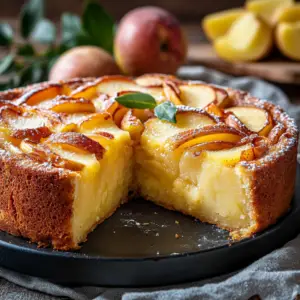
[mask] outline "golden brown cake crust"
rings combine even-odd
[[[71,228],[71,224],[73,197],[74,189],[70,177],[63,170],[54,168],[44,165],[38,165],[27,159],[19,160],[12,156],[4,155],[0,155],[0,225],[0,229],[8,232],[14,235],[19,235],[26,237],[42,246],[51,245],[55,248],[65,250],[75,247],[72,237]]]

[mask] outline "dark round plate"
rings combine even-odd
[[[233,243],[228,239],[228,233],[214,226],[202,223],[194,219],[175,212],[169,211],[142,200],[135,200],[123,206],[111,217],[102,224],[89,236],[88,240],[78,252],[62,252],[38,248],[24,239],[12,236],[5,233],[0,233],[0,265],[24,273],[45,278],[63,284],[115,286],[134,286],[163,285],[200,279],[205,277],[209,277],[232,271],[245,265],[282,245],[289,240],[296,236],[300,228],[300,167],[298,166],[296,190],[291,209],[287,214],[273,226],[252,238]]]

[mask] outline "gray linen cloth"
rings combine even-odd
[[[60,286],[41,279],[21,274],[0,268],[0,299],[15,300],[31,299],[38,300],[61,299],[74,299],[78,300],[95,299],[122,299],[126,300],[141,299],[157,299],[161,300],[170,299],[246,299],[258,294],[261,299],[295,299],[300,292],[300,234],[296,239],[292,240],[283,247],[269,254],[253,263],[244,269],[233,273],[192,283],[164,287],[139,289],[134,288],[79,287],[73,288]],[[290,115],[296,119],[299,127],[300,121],[300,107],[291,104],[284,93],[278,88],[266,82],[250,77],[235,78],[201,67],[183,67],[178,74],[183,78],[201,80],[249,91],[254,95],[263,99],[267,99],[283,107]],[[59,265],[56,269],[59,273]]]

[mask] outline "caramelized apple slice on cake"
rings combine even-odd
[[[20,98],[16,100],[15,104],[20,105],[25,104],[30,106],[34,106],[44,101],[55,98],[58,94],[59,95],[65,94],[63,95],[69,94],[70,91],[68,87],[62,84],[49,84],[42,87],[34,89],[23,94]]]
[[[265,110],[257,107],[240,106],[238,107],[234,107],[226,109],[226,111],[232,112],[247,128],[253,132],[255,132],[262,136],[267,136],[273,126],[273,122],[272,118],[269,113]]]
[[[183,104],[192,107],[203,108],[212,103],[214,103],[220,107],[225,107],[227,104],[229,99],[226,91],[220,88],[215,87],[200,83],[197,84],[193,83],[183,84],[179,86],[180,92],[180,98]]]

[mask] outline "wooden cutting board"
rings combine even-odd
[[[259,62],[253,62],[249,63],[243,62],[236,63],[226,62],[217,57],[211,45],[202,43],[200,44],[192,44],[189,48],[188,59],[189,63],[198,64],[218,70],[233,75],[247,75],[259,77],[271,81],[279,83],[296,84],[300,84],[300,62],[289,61],[282,58],[272,58],[272,59]]]

